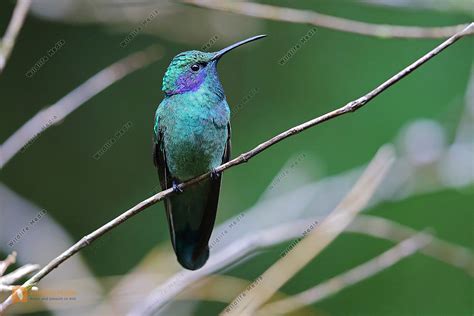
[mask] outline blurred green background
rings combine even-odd
[[[43,18],[30,14],[27,19],[5,71],[0,75],[0,143],[37,112],[56,101],[101,69],[132,52],[156,43],[164,47],[164,58],[126,77],[90,100],[58,125],[47,130],[23,153],[19,153],[0,172],[1,182],[20,195],[46,210],[77,240],[148,196],[159,182],[151,158],[152,121],[156,107],[162,99],[161,80],[171,58],[179,52],[199,48],[207,42],[193,39],[219,37],[212,49],[217,50],[226,44],[224,33],[194,35],[200,30],[188,26],[186,18],[174,20],[184,35],[175,41],[152,32],[142,32],[124,49],[119,44],[135,26],[90,22],[80,23]],[[231,108],[240,103],[253,88],[259,90],[232,118],[234,157],[283,130],[336,108],[364,94],[437,45],[441,40],[380,39],[338,32],[318,27],[315,35],[282,67],[277,61],[310,30],[311,26],[262,21],[255,32],[269,34],[268,38],[228,55],[219,65],[220,76]],[[247,165],[234,168],[225,173],[221,193],[217,224],[253,205],[281,168],[295,153],[304,152],[321,163],[319,167],[307,170],[314,179],[336,174],[366,163],[383,143],[392,142],[406,124],[420,118],[434,119],[447,129],[451,141],[464,108],[464,98],[474,56],[474,43],[472,37],[461,40],[402,81],[385,92],[362,110],[314,128],[281,143],[251,160]],[[418,253],[378,275],[315,305],[316,310],[325,315],[472,315],[474,296],[472,279],[464,272]],[[390,218],[417,229],[432,228],[438,237],[473,249],[473,185],[456,190],[448,189],[377,206],[369,213]],[[125,275],[157,244],[170,244],[163,207],[159,203],[114,230],[81,253],[95,276]],[[472,17],[472,13],[370,6],[353,1],[272,1],[271,4],[307,9],[368,22],[429,26],[465,23]],[[344,234],[281,289],[286,294],[297,293],[369,259],[390,247],[391,243],[355,234]],[[225,272],[252,281],[270,266],[290,243],[286,243],[259,254]],[[24,74],[61,38],[66,44],[30,79]],[[129,120],[134,124],[98,161],[91,156]],[[5,30],[14,6],[13,1],[1,1],[0,6],[0,30]],[[223,303],[202,302],[197,310],[197,315],[214,315],[225,307]],[[151,24],[160,29],[160,14]],[[159,2],[148,11],[161,8]],[[254,33],[246,33],[236,37],[244,38]]]

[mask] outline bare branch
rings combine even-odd
[[[67,116],[90,99],[101,92],[114,83],[133,72],[146,66],[162,57],[162,50],[154,46],[145,50],[134,53],[118,61],[97,73],[51,106],[39,112],[12,135],[0,146],[0,169],[15,155],[32,140],[37,137],[48,128],[61,121]]]
[[[216,0],[182,0],[182,2],[198,7],[238,14],[258,18],[279,21],[312,25],[344,32],[384,38],[405,38],[409,39],[432,38],[443,38],[460,31],[466,27],[466,24],[453,26],[437,27],[403,26],[397,25],[375,24],[351,20],[347,19],[323,14],[312,11],[294,9],[290,8],[242,1]],[[473,34],[474,30],[470,30],[467,34]]]
[[[17,269],[6,275],[0,277],[0,284],[6,285],[10,285],[28,275],[40,269],[40,266],[37,264],[27,264]]]
[[[370,235],[372,237],[388,239],[397,242],[399,242],[417,233],[415,229],[403,225],[384,218],[367,215],[359,215],[347,229],[346,231]],[[474,276],[474,257],[472,253],[469,249],[463,247],[435,237],[430,235],[431,242],[420,250],[424,255],[430,256],[453,266],[464,270],[472,276]]]
[[[472,23],[461,31],[457,33],[404,69],[362,97],[349,103],[342,107],[299,125],[279,134],[251,150],[216,168],[216,172],[222,172],[232,167],[245,163],[253,157],[283,140],[295,135],[307,129],[350,112],[353,112],[362,107],[385,90],[402,79],[429,60],[464,36],[470,33],[474,27],[474,23]],[[26,282],[23,286],[27,287],[36,283],[69,258],[112,229],[149,207],[175,193],[172,188],[162,191],[142,201],[117,217],[84,237],[79,241],[50,262],[42,269]],[[209,177],[211,173],[207,173],[178,185],[182,190],[203,180]],[[0,305],[0,312],[4,311],[12,302],[11,295],[5,302]]]
[[[12,17],[6,31],[4,36],[0,42],[0,74],[1,74],[12,51],[15,44],[16,39],[23,24],[28,11],[31,4],[31,0],[18,0]]]
[[[403,259],[412,255],[422,248],[428,245],[431,240],[428,234],[420,233],[408,239],[407,239],[380,255],[362,264],[328,280],[312,288],[291,297],[268,304],[258,311],[258,315],[272,315],[287,314],[305,306],[313,304],[339,292],[353,285],[369,278],[394,265]]]

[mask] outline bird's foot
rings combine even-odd
[[[216,180],[220,178],[221,176],[221,172],[219,172],[215,169],[212,169],[211,173],[210,174],[211,179]]]
[[[179,194],[180,193],[184,192],[183,191],[175,181],[172,182],[172,187],[174,192]]]

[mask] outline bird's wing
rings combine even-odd
[[[160,184],[163,190],[170,188],[172,185],[172,181],[167,165],[166,159],[166,155],[163,142],[163,136],[161,131],[158,131],[158,134],[153,145],[153,160],[154,164],[157,169],[160,182]]]
[[[230,120],[227,126],[228,133],[226,145],[222,161],[222,163],[225,163],[229,161],[231,156],[231,125]]]
[[[172,180],[167,166],[165,149],[163,139],[163,133],[161,127],[160,129],[158,110],[155,116],[154,128],[154,132],[153,153],[153,160],[154,164],[157,169],[160,181],[161,186],[163,190],[167,189],[172,186]]]
[[[159,117],[157,114],[155,118],[154,129],[153,156],[153,160],[154,164],[157,169],[160,183],[162,190],[165,190],[172,187],[172,183],[173,179],[167,165],[165,148],[164,143],[163,133],[159,125]],[[170,234],[173,247],[175,247],[175,237],[172,216],[172,205],[170,199],[165,199],[164,202],[167,218],[170,228]]]

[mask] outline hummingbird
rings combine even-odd
[[[172,245],[178,261],[186,269],[197,270],[205,264],[209,257],[209,248],[208,244],[214,225],[218,204],[221,180],[221,175],[214,169],[230,160],[231,142],[230,108],[227,103],[224,91],[217,72],[217,65],[221,57],[230,51],[242,45],[262,38],[267,35],[259,35],[241,41],[215,52],[205,52],[194,50],[180,53],[173,58],[164,75],[162,85],[164,96],[155,113],[154,130],[153,158],[162,189],[172,188],[177,194],[167,197],[164,202]],[[212,176],[182,191],[177,184],[209,172]]]

